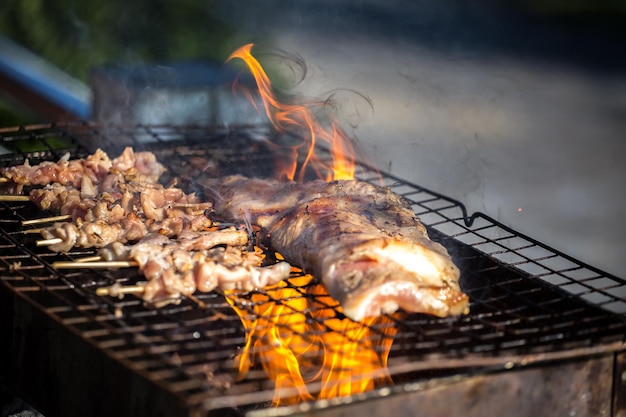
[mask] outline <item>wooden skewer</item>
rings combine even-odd
[[[31,229],[23,230],[22,233],[27,234],[36,234],[40,233],[43,229],[44,228],[37,228],[35,229]]]
[[[115,297],[121,297],[125,294],[142,294],[144,291],[145,283],[143,284],[123,286],[117,283],[111,286],[107,287],[96,288],[96,294],[99,296],[104,296],[109,295]]]
[[[59,261],[52,264],[54,268],[59,269],[75,269],[82,268],[80,269],[97,268],[124,268],[137,267],[138,263],[134,261],[103,261],[87,262],[65,261]]]
[[[23,202],[30,201],[30,197],[29,196],[19,195],[0,195],[0,201],[15,202]]]
[[[207,305],[202,301],[193,295],[191,294],[190,294],[185,297],[187,297],[198,305],[200,308],[205,309],[207,308]]]
[[[41,246],[49,246],[61,243],[63,242],[63,239],[59,238],[51,238],[53,239],[48,239],[40,240],[36,241],[36,246],[40,247]]]
[[[94,256],[86,257],[78,259],[77,258],[74,262],[80,263],[91,262],[101,261],[102,259],[102,257],[98,255],[96,255]]]
[[[210,208],[211,208],[212,204],[210,203],[201,202],[199,203],[176,203],[172,205],[172,208],[178,208],[182,209],[185,208],[196,208],[204,210]]]
[[[53,216],[42,218],[29,220],[25,220],[21,222],[22,226],[32,225],[34,224],[45,223],[61,221],[70,219],[72,215],[59,215],[57,216]]]
[[[8,178],[4,177],[0,177],[0,183],[5,183],[11,181]]]

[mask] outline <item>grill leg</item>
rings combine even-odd
[[[613,396],[613,417],[626,417],[626,352],[622,352],[615,355]]]

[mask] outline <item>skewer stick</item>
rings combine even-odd
[[[202,301],[193,295],[191,294],[185,296],[197,304],[200,308],[205,309],[207,308],[207,305]]]
[[[30,197],[29,196],[21,195],[0,195],[0,201],[15,202],[23,202],[30,201]]]
[[[177,208],[181,209],[186,208],[196,208],[203,211],[212,207],[212,203],[201,202],[199,203],[174,203],[171,208]]]
[[[52,239],[37,240],[36,242],[36,246],[40,247],[41,246],[49,246],[61,243],[63,242],[63,239],[59,238],[50,238]]]
[[[55,222],[60,221],[67,220],[71,218],[71,215],[60,215],[56,216],[52,216],[43,218],[29,220],[25,220],[21,222],[22,226],[24,226],[42,223]]]
[[[125,294],[143,294],[145,285],[133,285],[123,286],[119,284],[114,284],[114,285],[107,287],[96,288],[96,294],[99,296],[104,296],[109,295],[115,297],[121,297]]]
[[[74,262],[80,263],[91,262],[101,261],[102,259],[102,257],[98,255],[96,255],[94,256],[86,257],[78,259],[77,258]]]
[[[8,178],[4,177],[0,177],[0,183],[5,183],[11,181]]]
[[[57,269],[72,269],[107,268],[126,268],[137,267],[138,263],[134,261],[103,261],[87,262],[65,261],[57,261],[52,264],[53,267]]]
[[[22,233],[27,234],[38,234],[44,229],[42,228],[37,228],[35,229],[31,229],[23,230]]]

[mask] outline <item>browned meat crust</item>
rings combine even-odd
[[[403,309],[407,311],[427,313],[442,317],[468,312],[468,298],[459,288],[459,271],[443,246],[430,240],[424,227],[419,221],[406,201],[386,188],[359,181],[349,181],[290,183],[233,176],[217,180],[208,180],[207,186],[215,196],[214,203],[217,212],[230,217],[255,223],[265,228],[273,247],[285,256],[286,261],[299,265],[322,280],[331,295],[340,302],[345,315],[355,320]]]

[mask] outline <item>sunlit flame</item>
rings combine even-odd
[[[320,177],[328,181],[354,178],[355,170],[354,150],[351,140],[335,119],[331,118],[327,126],[316,119],[314,110],[322,108],[327,104],[321,101],[312,101],[302,104],[289,104],[279,102],[275,97],[270,79],[259,62],[251,53],[253,44],[246,44],[235,51],[228,57],[227,62],[236,58],[242,59],[250,71],[256,82],[266,115],[276,130],[282,133],[286,132],[301,131],[305,141],[293,147],[291,151],[280,164],[280,175],[291,180],[298,178],[302,181],[307,168],[312,168]],[[330,148],[332,160],[330,165],[318,157],[315,152],[318,141],[326,142]],[[250,101],[256,106],[255,100],[249,95]]]
[[[327,399],[366,392],[382,384],[392,383],[387,371],[387,358],[397,329],[388,317],[378,317],[356,322],[343,317],[338,303],[328,295],[324,287],[319,284],[311,285],[312,276],[305,275],[278,284],[250,297],[241,297],[234,293],[229,294],[227,299],[239,316],[247,332],[246,344],[239,356],[239,378],[243,379],[254,365],[261,366],[267,375],[275,384],[272,405],[285,405],[317,399]]]
[[[327,399],[363,393],[381,384],[388,384],[392,382],[387,370],[388,357],[396,330],[393,322],[387,315],[356,322],[344,317],[338,302],[330,297],[323,285],[314,283],[311,275],[300,275],[256,293],[243,295],[233,292],[227,293],[227,299],[239,316],[247,332],[246,343],[238,357],[240,379],[245,378],[253,368],[260,366],[275,386],[272,403],[278,406],[313,400]],[[238,58],[244,62],[255,79],[264,112],[277,132],[303,137],[297,145],[287,147],[272,142],[268,143],[280,158],[274,162],[281,178],[303,180],[306,172],[313,172],[325,181],[353,179],[355,175],[355,153],[352,141],[334,118],[329,115],[321,123],[315,115],[329,103],[317,101],[282,103],[276,98],[269,78],[259,62],[251,53],[253,45],[249,44],[238,49],[229,56],[228,61]],[[315,153],[320,143],[325,143],[331,154],[331,162],[326,162]],[[256,108],[258,103],[250,92],[241,89]]]

